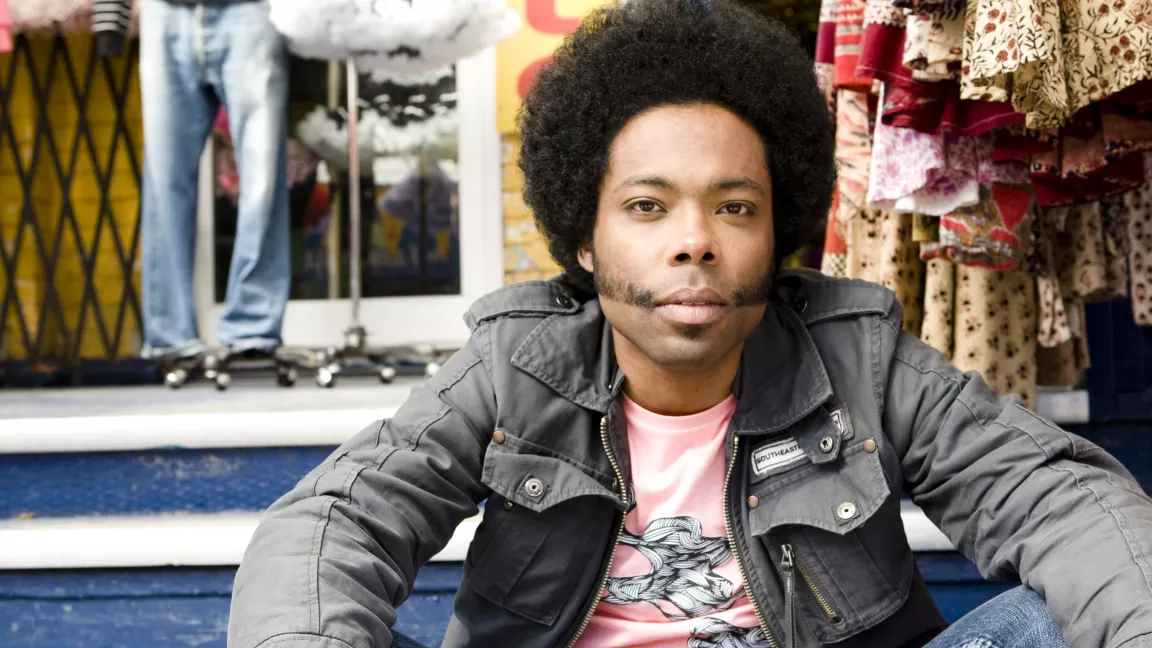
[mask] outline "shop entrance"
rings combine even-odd
[[[384,80],[361,76],[360,139],[374,136],[375,144],[361,145],[361,317],[371,345],[462,344],[469,334],[461,316],[475,299],[503,285],[500,141],[495,122],[495,53],[490,50],[458,62],[445,78],[438,79],[436,115],[419,117],[430,98],[403,90],[430,81]],[[347,145],[340,118],[345,112],[342,65],[329,71],[327,94],[340,107],[327,113],[332,123],[322,122],[323,105],[304,109],[295,101],[289,167],[292,221],[292,290],[283,330],[285,344],[313,347],[338,346],[351,319],[349,292],[349,197],[346,168]],[[237,213],[228,138],[218,131],[202,161],[196,289],[201,335],[215,343],[215,322],[222,308]],[[416,114],[416,120],[396,127],[397,115]],[[394,118],[382,126],[379,116],[386,114]]]

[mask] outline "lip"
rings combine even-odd
[[[727,308],[727,301],[717,292],[709,288],[684,288],[671,293],[659,301],[655,310],[664,318],[678,324],[695,325],[706,325],[715,323],[723,317]]]
[[[699,288],[685,288],[679,289],[667,295],[656,303],[660,306],[677,304],[696,305],[703,304],[725,306],[727,302],[720,293],[710,288],[704,287]]]

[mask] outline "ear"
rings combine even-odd
[[[590,273],[594,273],[594,256],[590,248],[581,248],[578,252],[577,259],[581,267]]]

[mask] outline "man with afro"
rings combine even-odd
[[[392,628],[409,628],[401,608],[421,568],[445,547],[460,523],[484,510],[469,548],[443,646],[532,648],[694,647],[1001,648],[1152,647],[1152,503],[1117,459],[992,391],[978,375],[962,373],[901,328],[901,307],[891,293],[875,285],[780,269],[780,260],[818,231],[834,185],[833,130],[809,60],[786,29],[726,0],[633,0],[592,13],[540,74],[520,115],[525,195],[564,275],[552,281],[515,284],[478,300],[464,317],[473,331],[467,345],[389,419],[369,426],[269,508],[237,574],[229,635],[232,648],[335,648],[418,645]],[[1016,585],[950,626],[932,600],[903,528],[906,495],[985,576]]]

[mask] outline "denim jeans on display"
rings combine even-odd
[[[924,648],[1068,648],[1059,630],[1049,614],[1043,598],[1030,588],[1019,586],[991,600],[962,618],[931,642]],[[422,644],[402,635],[396,635],[392,644],[393,648],[425,648]]]
[[[271,348],[280,345],[282,321],[290,290],[289,210],[286,165],[288,126],[288,57],[283,39],[271,25],[267,2],[196,5],[170,4],[161,0],[141,1],[140,74],[144,128],[144,164],[142,222],[142,286],[145,357],[190,354],[203,347],[197,327],[193,287],[199,160],[221,103],[227,111],[240,181],[237,229],[223,312],[218,323],[219,342],[238,350]]]

